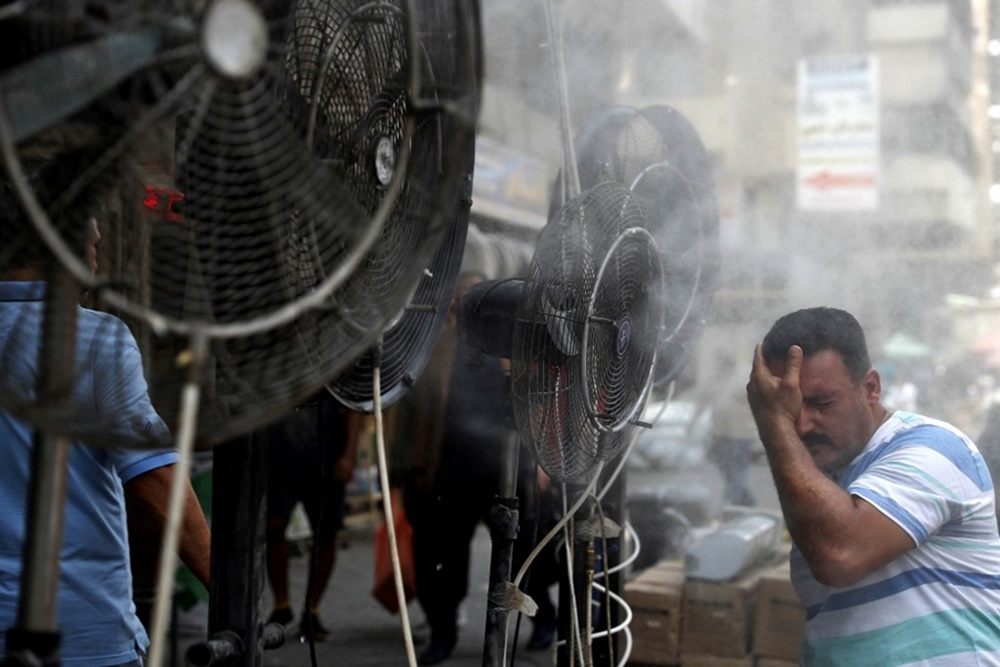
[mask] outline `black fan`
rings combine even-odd
[[[408,214],[418,219],[431,217],[437,205],[447,231],[419,278],[411,280],[412,290],[403,308],[383,332],[377,349],[370,351],[328,385],[335,396],[349,408],[370,413],[375,409],[372,369],[377,363],[380,371],[380,402],[383,407],[391,404],[403,395],[421,373],[429,358],[448,313],[465,246],[471,200],[474,142],[453,145],[446,151],[433,132],[418,129],[418,135],[434,141],[425,154],[431,158],[421,169],[428,179],[457,171],[459,183],[450,200],[437,203],[417,195],[409,202]],[[422,34],[421,49],[428,80],[433,84],[427,95],[428,104],[450,105],[454,82],[471,77],[473,87],[481,80],[481,56],[477,52],[465,60],[456,59],[452,42],[456,34],[460,35],[454,14],[447,2],[426,5],[422,11],[436,29]],[[375,253],[366,262],[356,280],[358,287],[363,291],[392,280],[407,263],[414,248],[413,232],[406,226],[399,225],[387,230]],[[437,125],[431,128],[441,135],[451,136],[456,119],[445,115],[434,119]],[[478,18],[474,4],[467,19],[473,26],[474,45],[478,45]],[[434,189],[435,181],[422,179],[415,182],[414,194]]]
[[[567,202],[543,230],[522,291],[513,330],[511,382],[515,419],[523,442],[534,448],[541,466],[554,480],[581,482],[599,462],[615,456],[627,442],[630,423],[645,401],[650,385],[662,325],[663,279],[656,243],[645,227],[645,212],[637,198],[624,187],[602,182]]]
[[[0,26],[19,35],[1,79],[5,160],[29,211],[64,265],[107,306],[130,321],[151,368],[150,385],[158,409],[172,426],[177,425],[190,341],[206,339],[209,355],[202,378],[196,437],[205,446],[224,441],[274,417],[349,367],[403,309],[450,231],[452,247],[465,236],[453,223],[462,175],[471,152],[479,97],[474,78],[478,69],[477,18],[469,3],[341,0],[255,3],[248,0],[213,0],[199,10],[189,3],[108,1],[30,3]],[[100,275],[94,278],[69,246],[70,232],[54,229],[49,219],[85,219],[98,216],[106,244]],[[72,165],[54,197],[39,197],[19,175],[33,169],[37,156]],[[36,424],[47,419],[46,409],[9,391],[0,402]],[[100,422],[85,428],[90,441],[102,441]]]
[[[665,282],[664,327],[655,374],[655,384],[662,385],[676,377],[689,359],[701,328],[709,315],[716,285],[719,261],[718,238],[718,214],[710,159],[696,130],[684,116],[670,106],[653,106],[638,110],[628,107],[614,107],[595,118],[580,133],[575,144],[580,185],[583,189],[608,180],[626,186],[643,202],[647,217],[647,227],[654,236],[661,254]]]
[[[62,267],[99,303],[130,322],[136,337],[115,320],[84,338],[88,346],[117,346],[117,357],[144,358],[154,403],[176,434],[182,463],[196,438],[204,447],[230,440],[299,403],[354,362],[400,313],[454,221],[462,175],[468,172],[478,108],[478,19],[472,0],[274,0],[210,0],[204,3],[103,0],[45,0],[8,7],[0,24],[4,39],[0,77],[0,146],[8,175],[25,210]],[[163,444],[164,430],[137,423],[112,433],[104,416],[53,403],[29,387],[0,386],[0,405],[35,425],[95,444]],[[251,525],[260,501],[260,484],[239,485],[231,467],[215,476],[228,481],[222,523],[232,536]],[[73,298],[57,303],[64,318],[46,318],[40,366],[48,369],[73,335]],[[168,531],[161,562],[151,664],[160,664],[175,532]],[[253,605],[253,583],[225,590],[211,624],[228,630],[231,610],[239,627]],[[224,543],[219,561],[244,559],[232,574],[252,572],[256,533],[251,528]],[[78,256],[92,217],[98,218],[105,243],[97,276]],[[30,343],[40,320],[34,316],[16,326],[0,353],[9,361]],[[0,271],[17,266],[32,234],[24,233],[0,249]],[[226,446],[215,459],[252,467],[261,447],[240,452]],[[101,386],[114,395],[124,372],[102,368]],[[259,651],[260,627],[251,623],[241,644]],[[41,489],[59,471],[40,467]],[[178,512],[181,485],[173,485],[172,517]],[[57,381],[71,386],[72,369]],[[242,501],[248,516],[233,516]],[[33,604],[52,609],[42,597]]]

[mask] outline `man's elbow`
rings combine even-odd
[[[808,559],[809,566],[814,578],[823,585],[836,588],[841,588],[854,585],[869,575],[872,570],[867,567],[849,552],[840,550],[820,554]]]

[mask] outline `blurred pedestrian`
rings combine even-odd
[[[470,545],[479,522],[487,523],[498,493],[504,440],[512,425],[508,422],[507,407],[509,388],[501,359],[481,355],[460,342],[456,329],[458,304],[467,290],[485,278],[482,274],[467,272],[460,276],[450,315],[427,373],[401,402],[397,415],[397,457],[405,450],[402,474],[405,509],[413,528],[418,599],[430,628],[430,643],[417,659],[421,665],[435,665],[450,657],[457,642],[460,606],[468,592]],[[530,646],[537,649],[550,645],[555,638],[556,612],[547,590],[553,579],[540,565],[529,593],[539,605]],[[524,490],[535,484],[535,467],[522,449],[519,484],[522,530],[514,550],[527,539],[524,522],[534,518],[533,504],[524,499]]]
[[[881,405],[881,376],[872,368],[863,330],[855,318],[843,310],[810,307],[779,318],[757,348],[747,389],[750,404],[767,454],[786,524],[792,539],[791,580],[808,612],[801,665],[855,665],[918,664],[927,666],[1000,665],[1000,538],[997,531],[994,487],[981,454],[969,438],[949,424],[912,413],[893,411]]]
[[[343,526],[347,483],[352,479],[357,459],[357,449],[362,416],[339,405],[324,388],[309,400],[295,407],[290,413],[270,424],[263,430],[267,443],[268,477],[267,493],[266,570],[275,604],[267,622],[291,627],[295,620],[290,597],[288,575],[290,554],[286,535],[292,513],[297,503],[301,502],[313,532],[308,583],[299,619],[298,633],[301,638],[322,641],[330,634],[319,618],[320,601],[335,567],[338,535]]]

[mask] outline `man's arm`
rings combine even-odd
[[[803,351],[795,345],[790,349],[784,375],[780,377],[770,374],[758,345],[755,354],[752,373],[747,388],[749,401],[764,445],[789,534],[805,558],[818,581],[829,586],[846,586],[857,582],[915,546],[911,537],[899,526],[867,501],[847,493],[818,468],[796,431],[795,424],[802,407],[802,396],[798,384]]]
[[[180,530],[178,554],[182,561],[203,584],[207,586],[209,581],[210,561],[210,532],[203,512],[189,480],[185,480],[185,492],[183,516]],[[158,535],[162,535],[165,527],[168,510],[170,489],[177,466],[173,464],[152,469],[133,478],[124,485],[125,492],[131,504],[142,512],[143,518],[152,523]]]

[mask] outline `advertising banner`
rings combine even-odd
[[[800,60],[798,68],[797,145],[797,205],[800,210],[826,211],[875,209],[879,206],[880,146],[877,58],[868,54],[814,57]]]

